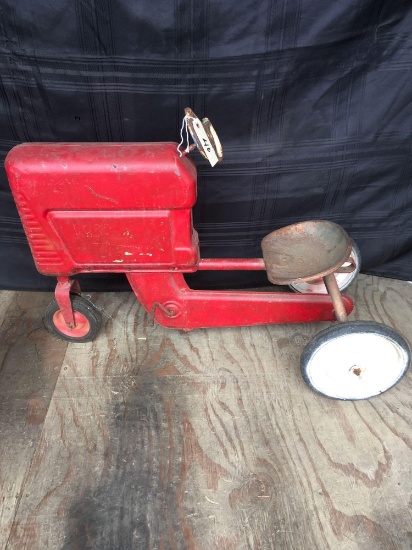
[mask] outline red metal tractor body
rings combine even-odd
[[[126,274],[137,298],[161,325],[188,330],[199,327],[252,325],[257,324],[331,320],[335,318],[331,298],[326,295],[303,295],[286,292],[263,292],[195,291],[188,287],[181,273],[199,270],[265,269],[264,259],[200,259],[197,234],[192,225],[192,208],[196,200],[196,167],[187,155],[180,156],[175,143],[33,143],[16,146],[7,156],[6,165],[9,181],[38,270],[43,274],[57,276],[56,298],[62,314],[61,320],[71,329],[76,325],[70,301],[70,292],[80,292],[71,276],[83,272],[121,272]],[[349,313],[354,305],[348,297],[344,297],[345,307]]]
[[[152,271],[176,270],[189,272],[197,269],[199,254],[197,233],[193,230],[191,209],[196,200],[196,169],[192,160],[186,156],[179,157],[174,143],[72,144],[50,144],[38,143],[21,145],[11,150],[6,163],[10,183],[38,270],[45,275],[69,276],[82,272],[94,271],[125,272],[141,269]]]

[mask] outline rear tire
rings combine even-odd
[[[55,336],[66,341],[82,343],[94,340],[100,331],[102,322],[100,311],[96,308],[92,302],[78,295],[71,294],[71,298],[76,324],[75,328],[69,328],[64,321],[62,314],[56,300],[53,300],[49,305],[46,310],[44,322],[47,330]]]
[[[326,397],[343,400],[357,400],[366,399],[380,394],[388,390],[400,381],[408,369],[411,359],[410,349],[407,343],[401,335],[391,328],[382,324],[370,321],[352,321],[336,325],[320,332],[305,346],[301,358],[301,367],[302,375],[307,384],[315,391]]]
[[[335,273],[335,277],[341,292],[347,289],[349,286],[356,278],[359,273],[361,266],[361,254],[358,247],[352,239],[352,251],[349,260],[343,264],[343,266],[350,265],[350,259],[352,258],[356,266],[353,272],[347,273]],[[295,292],[304,293],[327,294],[327,290],[322,279],[310,282],[298,282],[290,284],[289,288]]]

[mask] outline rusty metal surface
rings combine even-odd
[[[352,273],[356,268],[356,264],[357,263],[353,262],[348,265],[343,265],[335,271],[337,272],[335,273],[344,273],[344,274],[348,273]],[[344,262],[347,263],[349,262]]]
[[[320,220],[313,220],[299,223],[284,227],[267,235],[262,241],[263,256],[269,281],[275,284],[285,285],[301,281],[310,281],[322,277],[339,269],[350,256],[352,247],[350,238],[343,228],[333,222]]]
[[[346,322],[348,319],[347,313],[343,301],[342,296],[337,283],[334,273],[330,273],[323,278],[325,285],[332,300],[334,308],[334,312],[336,317],[339,322]]]

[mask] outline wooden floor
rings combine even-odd
[[[299,372],[299,357],[304,344],[327,324],[271,326],[249,328],[201,330],[186,334],[154,325],[130,293],[92,295],[93,300],[104,313],[104,331],[94,343],[69,345],[47,334],[41,321],[50,293],[1,292],[0,297],[0,490],[0,547],[9,550],[109,549],[302,550],[387,550],[412,548],[412,371],[389,393],[365,402],[336,402],[314,394],[304,383]],[[353,318],[371,319],[393,325],[412,343],[412,284],[361,275],[351,291],[357,305]]]

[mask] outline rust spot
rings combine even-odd
[[[311,281],[320,277],[324,277],[340,268],[344,262],[348,260],[351,252],[351,241],[348,235],[338,224],[324,220],[315,220],[302,222],[284,227],[266,235],[262,241],[262,250],[268,278],[272,283],[281,285],[288,284],[298,281]]]
[[[357,367],[353,368],[352,366],[352,369],[351,369],[354,374],[359,377],[360,376],[362,372],[361,368]]]
[[[85,188],[89,189],[92,194],[97,197],[111,202],[115,204],[118,204],[118,201],[110,197],[105,196],[98,193],[93,190],[90,186],[86,185],[85,184]]]

